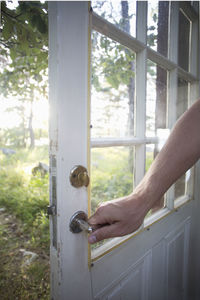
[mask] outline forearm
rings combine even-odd
[[[146,199],[148,199],[148,203],[145,204],[149,210],[157,200],[160,199],[170,186],[183,174],[197,161],[200,156],[200,100],[198,100],[179,120],[176,124],[170,136],[165,145],[152,164],[149,170],[137,188],[135,192],[144,194],[146,194]]]

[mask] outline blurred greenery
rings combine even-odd
[[[130,172],[129,159],[130,147],[114,147],[112,148],[92,149],[91,160],[91,200],[92,198],[91,204],[92,212],[94,212],[100,202],[103,202],[125,196],[129,194],[133,191],[134,185],[134,180],[133,173]],[[153,153],[149,151],[146,155],[146,171],[150,166],[153,159]],[[134,157],[134,151],[133,154]]]
[[[39,161],[48,164],[48,146],[37,147],[33,150],[25,149],[17,149],[16,154],[8,155],[0,154],[0,207],[4,207],[24,223],[24,230],[28,232],[31,236],[32,243],[41,247],[48,251],[49,243],[49,221],[46,215],[46,208],[49,202],[49,175],[42,176],[39,172],[33,175],[32,170]],[[94,212],[99,203],[128,195],[133,191],[134,185],[134,180],[133,175],[130,171],[129,162],[129,147],[114,147],[112,148],[92,149],[91,160],[91,200],[92,212]],[[151,152],[147,152],[146,159],[146,171],[154,158]]]
[[[48,188],[49,184],[48,174],[42,177],[39,172],[34,175],[31,172],[32,168],[40,161],[47,163],[48,159],[48,147],[38,147],[31,151],[27,149],[17,150],[16,154],[8,155],[0,154],[0,207],[5,207],[7,211],[13,214],[24,223],[24,231],[30,234],[32,246],[38,246],[44,249],[48,254],[49,248],[49,221],[46,215],[46,208],[49,202],[49,192]]]

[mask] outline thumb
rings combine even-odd
[[[114,224],[103,226],[100,228],[94,231],[88,238],[88,242],[91,244],[93,244],[102,240],[113,237],[117,236],[117,232],[118,224],[116,223]]]

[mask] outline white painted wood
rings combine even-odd
[[[170,11],[169,30],[169,41],[168,46],[169,44],[168,53],[168,58],[176,64],[177,64],[178,60],[178,33],[179,15],[179,2],[177,1],[171,1],[170,4]]]
[[[190,224],[191,222],[189,217],[184,223],[179,225],[176,229],[171,232],[165,237],[166,257],[166,265],[167,267],[165,271],[166,273],[166,281],[165,292],[167,296],[166,298],[171,300],[182,299],[187,299],[187,287],[188,265],[189,239],[190,237]]]
[[[181,1],[180,4],[180,8],[183,13],[189,20],[193,22],[194,21],[198,20],[198,14],[193,6],[191,6],[189,2],[185,1]]]
[[[138,10],[138,14],[140,14],[137,19],[139,23],[136,28],[137,39],[118,28],[113,24],[104,19],[93,12],[91,13],[92,17],[92,23],[93,29],[105,35],[128,48],[133,51],[137,53],[145,49],[146,49],[147,53],[147,57],[155,63],[168,70],[171,70],[178,67],[178,71],[182,78],[186,80],[191,81],[197,80],[197,77],[192,73],[187,72],[180,67],[175,62],[177,62],[176,58],[172,57],[170,53],[169,59],[145,45],[146,41],[146,30],[144,31],[145,26],[143,14],[145,16],[146,2],[139,1],[137,2]],[[173,13],[177,12],[177,5],[172,4],[173,10],[172,8]],[[177,23],[176,15],[173,19],[173,23]],[[175,35],[173,34],[172,43],[173,46],[173,41],[175,41]],[[171,34],[174,30],[173,27],[174,25],[172,24]],[[177,30],[175,30],[176,35]]]
[[[49,149],[50,159],[50,190],[49,188],[50,196],[50,205],[57,205],[57,193],[55,192],[53,200],[53,189],[52,191],[53,183],[53,174],[55,179],[57,170],[55,163],[56,161],[56,156],[58,140],[57,131],[57,107],[56,103],[57,93],[57,78],[58,78],[56,61],[52,54],[57,52],[57,36],[56,32],[57,24],[57,8],[54,4],[51,9],[51,3],[49,6],[49,19],[54,21],[49,21],[49,32],[51,32],[49,39],[50,50],[49,63],[49,80],[50,110],[51,120],[49,123],[49,129],[50,145]],[[57,246],[55,233],[57,225],[57,216],[55,216],[50,218],[50,234],[51,238],[50,251],[51,273],[51,278],[50,282],[51,286],[51,295],[59,295],[58,287],[60,281],[59,262],[57,256],[57,250],[55,247],[55,242]],[[54,77],[50,75],[53,73]]]
[[[192,202],[188,202],[185,207],[179,208],[178,211],[171,214],[166,218],[164,218],[160,221],[152,225],[149,230],[145,230],[117,248],[100,258],[96,261],[94,261],[94,265],[91,270],[93,281],[93,292],[96,297],[107,290],[109,290],[111,286],[116,285],[115,280],[119,280],[120,276],[130,268],[133,264],[137,264],[140,260],[151,248],[154,259],[150,258],[150,274],[149,281],[152,277],[152,268],[157,271],[160,267],[164,268],[164,272],[167,272],[165,261],[166,256],[163,254],[164,262],[159,260],[155,261],[154,249],[158,243],[164,239],[168,234],[178,228],[182,222],[181,220],[186,220],[187,216],[191,214]],[[159,272],[157,275],[156,271],[153,275],[153,278],[159,282]],[[155,299],[151,297],[151,293],[155,293],[158,291],[149,291],[148,299]],[[157,289],[159,289],[159,293],[161,293],[162,285],[157,285]],[[154,263],[154,266],[151,264]]]
[[[62,300],[66,299],[70,300],[79,299],[81,290],[81,299],[92,299],[91,292],[91,288],[90,275],[88,267],[88,251],[87,236],[83,234],[72,234],[69,230],[69,224],[70,218],[76,211],[81,210],[87,212],[87,192],[86,188],[75,189],[69,182],[69,178],[70,170],[77,164],[87,166],[87,109],[88,93],[87,89],[88,75],[88,2],[61,2],[49,2],[50,20],[50,84],[52,85],[50,90],[51,124],[51,129],[50,133],[53,145],[56,145],[54,152],[57,161],[56,176],[57,198],[57,244],[55,249],[51,245],[52,279],[52,294],[51,299],[58,300]]]
[[[91,147],[94,148],[110,147],[119,146],[132,146],[144,144],[155,144],[159,142],[158,137],[146,137],[140,138],[134,137],[132,138],[120,138],[122,139],[114,138],[108,138],[100,139],[96,138],[91,140]]]
[[[74,189],[69,182],[69,173],[73,166],[79,164],[87,166],[87,160],[88,118],[88,21],[88,2],[63,2],[49,2],[50,28],[50,97],[51,116],[50,120],[51,196],[51,203],[57,196],[57,217],[51,220],[51,280],[52,300],[74,300],[78,299],[89,300],[98,299],[127,300],[131,299],[172,300],[182,291],[180,300],[193,299],[187,293],[187,274],[191,275],[194,269],[194,278],[198,280],[200,243],[196,240],[199,221],[199,201],[200,197],[199,184],[200,165],[196,170],[197,174],[194,201],[186,202],[187,198],[181,198],[182,206],[172,212],[170,204],[173,200],[172,193],[168,202],[168,207],[160,211],[144,223],[145,228],[141,228],[136,234],[117,239],[118,246],[113,241],[109,243],[113,249],[103,253],[99,251],[98,257],[93,255],[93,264],[90,270],[88,266],[88,253],[87,236],[84,232],[76,235],[70,232],[68,226],[70,218],[76,210],[82,210],[87,211],[87,188]],[[144,173],[145,143],[149,142],[145,135],[146,61],[148,52],[144,42],[146,23],[146,18],[137,22],[141,27],[138,31],[137,38],[142,48],[138,47],[136,71],[136,137],[132,139],[101,141],[93,140],[93,146],[106,146],[112,142],[115,147],[119,143],[136,143],[136,182],[140,181]],[[177,13],[177,7],[175,2],[172,6],[171,26],[170,55],[169,60],[176,66],[169,71],[168,102],[169,102],[168,125],[172,127],[176,114],[174,110],[177,96],[177,80],[178,74],[176,50],[173,50],[175,39],[172,31],[175,20],[173,14]],[[126,34],[120,32],[120,40],[129,46],[132,42]],[[138,15],[146,16],[146,3],[139,5]],[[118,31],[109,25],[108,35],[117,39]],[[194,258],[188,266],[188,258],[195,252]],[[56,191],[52,188],[56,178]],[[191,89],[190,95],[194,100],[194,93]],[[103,25],[102,20],[98,18],[98,24]],[[53,237],[56,229],[57,242]],[[93,24],[98,31],[100,25]],[[199,90],[199,81],[195,86]],[[189,285],[195,286],[194,280]],[[196,295],[200,295],[198,289]],[[190,234],[192,238],[190,245]]]
[[[198,19],[194,19],[191,25],[191,36],[190,45],[189,66],[189,71],[196,76],[200,75],[199,74],[199,65],[200,61],[199,56],[199,42],[197,38],[198,34],[198,29],[199,23]],[[198,99],[199,95],[199,85],[198,81],[195,81],[189,84],[188,102],[189,101],[188,105],[190,106]],[[192,169],[188,171],[186,176],[187,180],[186,187],[186,194],[190,196],[191,198],[194,193],[194,177],[195,171],[193,167]]]
[[[139,41],[137,39],[118,28],[113,24],[104,19],[100,16],[93,12],[92,13],[92,25],[93,29],[99,32],[117,42],[121,44],[135,52],[142,51],[140,50],[144,49],[144,45]]]
[[[178,59],[178,36],[179,8],[179,4],[176,2],[171,2],[170,5],[170,20],[169,24],[168,47],[168,58],[172,61],[177,65]],[[170,130],[172,129],[176,121],[177,107],[176,108],[177,98],[178,73],[178,72],[177,68],[172,69],[174,70],[169,71],[168,75],[167,98],[168,103],[167,120],[167,125]],[[167,206],[171,211],[174,207],[174,196],[175,194],[174,189],[174,185],[167,191],[166,196],[166,204]]]
[[[183,79],[190,82],[191,80],[191,82],[199,79],[197,78],[199,77],[197,77],[192,74],[187,72],[180,67],[177,67],[178,71],[178,75]]]
[[[136,54],[136,87],[135,100],[136,98],[135,105],[135,132],[137,137],[144,139],[145,135],[146,127],[146,84],[147,62],[147,53],[146,49]],[[137,7],[136,30],[136,36],[139,41],[146,43],[147,18],[147,2],[137,2]],[[145,154],[146,149],[144,144],[135,147],[135,174],[134,178],[135,182],[135,186],[137,186],[143,177],[145,173]]]
[[[198,62],[198,57],[199,51],[198,53],[199,48],[199,45],[197,39],[195,38],[198,34],[198,21],[194,21],[196,22],[192,22],[191,27],[191,43],[190,47],[189,62],[189,71],[197,77],[198,75],[198,67],[197,60]]]
[[[100,300],[113,299],[111,300],[123,299],[132,300],[130,299],[144,300],[149,299],[150,288],[151,284],[150,278],[152,255],[151,250],[145,254],[145,256],[140,259],[135,264],[131,266],[115,280],[95,297],[95,300]]]
[[[136,36],[139,41],[146,45],[147,39],[147,17],[148,3],[145,1],[137,1],[137,10],[136,27]]]
[[[175,123],[176,119],[176,112],[177,92],[177,81],[178,83],[177,69],[173,69],[175,70],[169,72],[168,75],[168,81],[167,100],[168,104],[167,119],[167,127],[171,130],[173,127]],[[174,189],[174,185],[172,185],[166,194],[166,204],[169,209],[173,209],[174,207],[174,194],[175,196]]]

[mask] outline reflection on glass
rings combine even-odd
[[[147,36],[147,45],[149,46],[156,51],[165,56],[167,56],[168,42],[168,29],[169,7],[169,2],[167,1],[148,1],[148,15]]]
[[[187,71],[188,71],[189,65],[189,50],[190,32],[190,22],[184,14],[180,11],[179,12],[179,33],[178,52],[178,62],[179,66],[180,66]]]
[[[91,203],[92,213],[95,211],[99,203],[100,203],[127,195],[132,192],[133,188],[133,156],[134,158],[133,148],[129,147],[110,147],[108,148],[95,148],[91,150]]]
[[[95,13],[96,13],[104,18],[111,23],[115,24],[118,27],[127,33],[135,37],[136,33],[135,26],[136,28],[136,1],[126,1],[116,0],[114,1],[110,0],[102,1],[92,0],[92,7]]]
[[[162,129],[166,129],[166,122],[167,100],[167,71],[163,69],[151,61],[149,59],[147,62],[147,89],[146,112],[146,136],[158,136],[159,132],[158,131]]]
[[[92,127],[91,134],[91,138],[110,137],[117,137],[134,136],[134,111],[135,75],[135,54],[118,43],[99,33],[93,30],[92,39],[92,82],[91,105],[91,123]]]

